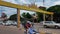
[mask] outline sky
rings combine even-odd
[[[9,2],[20,5],[25,5],[29,4],[34,3],[34,1],[36,2],[35,3],[39,8],[39,6],[43,6],[43,0],[6,0],[2,0],[8,2]],[[15,11],[18,11],[14,8],[12,8],[1,6],[0,7],[0,15],[1,17],[1,12],[2,12],[6,13],[8,17],[12,15],[18,13]],[[44,6],[48,8],[55,5],[60,5],[60,0],[45,0]],[[20,10],[20,14],[22,14],[24,12],[30,12],[28,13],[32,14],[36,12],[31,12],[24,10]]]

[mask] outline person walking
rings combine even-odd
[[[5,22],[6,24],[7,19],[7,15],[4,13],[2,13],[1,18],[4,24]]]
[[[27,21],[26,26],[27,30],[26,28],[26,34],[37,34],[37,31],[33,28],[32,23],[33,22]]]

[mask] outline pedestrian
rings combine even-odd
[[[27,34],[27,30],[31,27],[31,23],[32,22],[28,21],[27,22],[25,25],[26,34]]]
[[[28,30],[28,34],[37,34],[38,33],[34,28],[30,27]]]
[[[26,34],[36,34],[38,32],[32,27],[32,23],[29,21],[27,21],[26,26]]]
[[[7,19],[7,15],[4,13],[2,13],[1,17],[3,21],[3,23],[6,23]]]

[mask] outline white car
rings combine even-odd
[[[2,23],[4,22],[0,21],[0,25],[4,25]]]
[[[13,23],[11,21],[7,21],[5,24],[5,25],[9,26]]]
[[[51,27],[60,28],[60,23],[57,23],[53,21],[44,21],[40,23],[43,23],[43,26],[46,27]]]
[[[12,24],[8,22],[4,25],[9,26]]]
[[[2,23],[2,25],[5,25],[7,23]]]
[[[14,22],[10,25],[17,26],[17,22]]]

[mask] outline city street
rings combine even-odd
[[[4,26],[0,25],[0,34],[23,34],[25,33],[21,30],[20,30],[15,26]]]
[[[37,34],[35,33],[40,34],[60,34],[60,27],[59,29],[60,25],[60,0],[0,0],[0,34],[29,34],[27,33],[32,34]],[[51,27],[51,28],[47,28],[47,27]],[[55,28],[52,28],[53,26]],[[41,23],[38,23],[39,22]],[[33,30],[33,28],[34,28],[34,29]],[[35,30],[36,30],[36,31],[35,32]]]
[[[16,26],[6,26],[0,25],[0,34],[24,34],[24,31],[23,30],[19,30]],[[35,24],[34,27],[35,29],[41,33],[41,32],[44,33],[45,32],[55,34],[60,34],[60,29],[50,28],[45,28],[39,24]]]
[[[37,31],[45,33],[44,32],[55,34],[60,34],[60,29],[50,28],[45,28],[40,24],[35,24],[34,28],[35,27],[36,30],[37,28]]]

